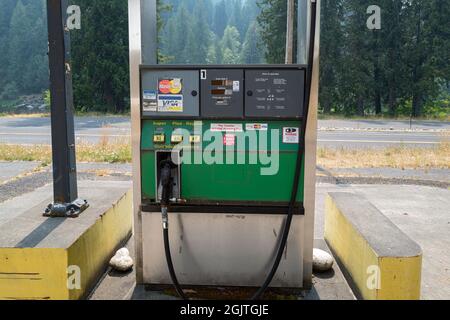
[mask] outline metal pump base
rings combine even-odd
[[[78,199],[73,202],[64,204],[59,203],[49,204],[45,210],[44,217],[57,217],[72,218],[76,218],[84,211],[89,207],[87,200]]]

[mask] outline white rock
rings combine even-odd
[[[126,257],[124,256],[129,257],[130,255],[129,250],[127,248],[123,248],[119,250],[118,250],[116,254],[116,256],[121,257]]]
[[[109,262],[110,266],[116,270],[124,272],[128,271],[133,268],[134,262],[129,253],[128,249],[124,248],[123,248],[119,250],[118,250],[114,257]]]
[[[313,269],[316,271],[324,272],[329,270],[332,268],[334,261],[333,257],[327,252],[319,249],[313,249]]]

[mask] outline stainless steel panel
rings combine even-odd
[[[134,223],[134,233],[136,252],[136,265],[137,283],[142,283],[142,235],[140,209],[139,211],[141,197],[140,180],[140,134],[141,130],[140,113],[140,86],[139,67],[141,63],[156,63],[157,52],[156,25],[156,0],[128,0],[129,20],[129,49],[130,71],[130,92],[131,114],[132,161],[133,179],[133,201]],[[144,50],[144,58],[143,60],[141,50]],[[140,18],[143,17],[143,22]]]
[[[281,216],[269,215],[243,215],[188,213],[179,214],[171,213],[169,220],[171,247],[175,269],[181,284],[196,285],[241,286],[261,286],[272,266],[280,237],[280,229],[285,218]],[[164,248],[162,234],[161,213],[143,213],[143,225],[144,283],[149,284],[171,284],[164,254]],[[288,287],[299,288],[303,287],[303,227],[304,219],[300,215],[293,219],[291,231],[287,247],[278,271],[271,285],[275,287]]]
[[[304,205],[305,207],[304,245],[303,270],[304,282],[306,289],[312,286],[312,266],[314,238],[314,223],[315,205],[316,183],[316,162],[317,140],[317,118],[318,110],[319,76],[319,62],[320,40],[320,0],[317,0],[317,9],[316,32],[313,67],[312,88],[312,93],[310,97],[310,106],[305,139],[306,139],[305,152],[305,185],[304,183],[305,197]],[[310,10],[308,14],[310,17]]]

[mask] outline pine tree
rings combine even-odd
[[[322,26],[321,24],[320,63],[320,105],[324,113],[330,113],[333,107],[336,107],[339,102],[339,88],[341,71],[339,60],[342,56],[343,33],[342,26],[343,13],[342,0],[322,0],[321,15]]]
[[[215,33],[219,38],[223,38],[225,28],[227,27],[228,19],[226,4],[224,0],[222,0],[216,4],[214,14],[214,24],[213,29]]]
[[[114,112],[125,112],[126,104],[125,97],[129,96],[128,25],[128,16],[127,1],[77,0],[76,4],[80,5],[83,15],[82,29],[72,31],[72,44],[74,97],[75,105],[86,110],[94,110]]]
[[[261,29],[262,40],[267,48],[265,56],[267,63],[275,64],[280,63],[284,63],[285,57],[286,31],[287,3],[285,0],[260,0],[258,3],[261,11],[257,19]]]
[[[236,27],[232,26],[228,26],[224,31],[224,35],[221,41],[221,46],[223,54],[222,63],[225,64],[234,64],[238,63],[239,59],[240,49],[241,51],[240,37],[239,33]]]
[[[240,58],[241,63],[246,64],[259,64],[263,63],[265,54],[264,49],[260,46],[261,40],[260,31],[258,25],[255,20],[249,27],[243,44],[241,53]]]

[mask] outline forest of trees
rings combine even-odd
[[[165,63],[204,64],[224,64],[241,63],[246,64],[250,63],[255,64],[264,62],[264,46],[261,40],[259,26],[255,20],[260,12],[255,0],[166,0],[165,4],[170,8],[162,16],[164,26],[160,38],[161,53],[165,58]]]
[[[47,32],[46,11],[46,0],[1,0],[0,13],[0,100],[8,100],[17,98],[18,95],[34,93],[42,93],[48,86]]]
[[[321,38],[320,107],[323,113],[348,115],[381,115],[448,116],[450,96],[450,0],[322,0]],[[159,63],[227,64],[236,63],[284,63],[286,23],[286,0],[159,0]],[[72,0],[71,4],[80,5],[82,14],[81,30],[71,31],[75,106],[80,110],[89,111],[125,112],[129,107],[128,36],[127,0]],[[0,102],[15,100],[21,95],[40,94],[48,88],[46,0],[1,0],[0,13]],[[368,7],[375,4],[381,7],[381,30],[369,30],[366,25]]]
[[[321,76],[321,84],[320,99],[321,107],[325,113],[342,113],[348,115],[380,114],[385,113],[394,116],[401,114],[419,116],[424,114],[449,113],[450,87],[450,0],[322,0]],[[369,5],[377,4],[381,9],[381,30],[369,30],[366,26],[368,15],[366,11]]]

